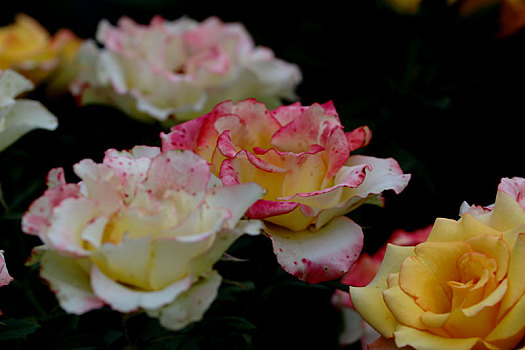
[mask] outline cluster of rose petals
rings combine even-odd
[[[525,282],[523,278],[525,258],[525,211],[522,205],[523,179],[502,179],[493,207],[482,210],[475,206],[464,212],[459,221],[437,218],[427,241],[415,246],[404,247],[395,245],[388,246],[382,263],[374,279],[365,287],[350,287],[350,294],[355,308],[367,322],[382,335],[375,346],[411,347],[421,349],[512,349],[523,340],[525,333]]]
[[[38,128],[50,130],[56,129],[58,125],[56,117],[49,112],[43,105],[36,101],[24,99],[16,99],[17,96],[29,90],[33,89],[33,84],[28,80],[19,74],[11,70],[0,71],[0,151],[6,148],[22,136],[30,131]]]
[[[61,71],[64,66],[71,63],[72,59],[75,55],[81,41],[69,30],[65,29],[61,29],[53,36],[33,18],[24,14],[17,15],[13,24],[0,28],[0,70],[12,69],[22,74],[36,84],[40,83],[51,75],[55,75],[60,71],[60,79],[54,82],[55,85],[66,85],[62,82],[65,73]]]
[[[122,17],[115,27],[103,20],[99,25],[96,39],[105,46],[99,49],[93,41],[87,41],[81,50],[80,57],[82,69],[71,86],[71,90],[81,104],[100,103],[112,105],[141,120],[177,122],[188,120],[208,112],[218,103],[228,99],[237,100],[253,97],[273,106],[279,105],[282,99],[293,99],[295,87],[301,80],[301,73],[297,66],[276,58],[270,49],[254,46],[253,39],[240,23],[224,23],[215,17],[210,17],[201,23],[185,17],[170,22],[156,15],[149,25],[141,25],[126,17]]]
[[[370,283],[375,276],[381,264],[388,244],[406,246],[418,244],[426,240],[432,228],[432,225],[410,232],[400,229],[396,230],[385,244],[376,252],[372,255],[363,252],[359,258],[345,275],[341,277],[340,282],[348,286],[363,287]],[[342,313],[343,319],[343,331],[340,337],[340,343],[344,345],[351,344],[359,340],[363,349],[367,349],[368,345],[377,339],[379,335],[369,324],[365,322],[355,310],[353,306],[348,292],[340,290],[336,290],[332,297],[332,304]]]
[[[163,150],[180,149],[192,150],[212,164],[212,171],[219,176],[225,185],[230,185],[255,181],[266,190],[265,196],[250,207],[246,214],[251,218],[265,220],[265,232],[271,237],[278,261],[285,270],[303,280],[313,283],[337,278],[347,271],[360,254],[363,238],[361,227],[344,215],[365,202],[382,203],[382,192],[391,188],[398,194],[406,186],[410,176],[403,173],[395,159],[382,159],[359,155],[350,156],[350,152],[368,144],[371,132],[366,126],[345,133],[332,102],[303,106],[298,103],[270,110],[263,104],[251,98],[234,104],[230,100],[217,105],[212,112],[172,128],[170,134],[162,134]]]
[[[152,317],[158,317],[162,325],[170,329],[179,329],[200,318],[215,298],[221,280],[220,276],[212,267],[234,240],[244,233],[257,234],[261,229],[260,221],[240,220],[246,209],[262,195],[262,190],[256,183],[224,187],[210,172],[208,163],[192,152],[176,150],[162,153],[158,147],[137,146],[128,151],[107,150],[102,164],[86,159],[74,165],[74,172],[82,181],[78,183],[65,183],[63,168],[50,170],[47,181],[49,188],[32,204],[22,220],[22,228],[25,233],[39,236],[45,245],[34,249],[41,263],[41,277],[49,283],[63,309],[70,313],[79,314],[107,305],[121,313],[144,310]]]

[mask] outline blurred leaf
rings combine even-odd
[[[11,319],[3,320],[0,325],[0,341],[18,339],[26,339],[28,335],[33,334],[40,326],[35,319],[31,318],[26,318],[22,319]]]

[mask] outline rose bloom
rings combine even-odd
[[[374,345],[386,348],[407,347],[422,349],[512,349],[523,339],[525,332],[525,280],[522,275],[525,258],[525,241],[524,236],[525,212],[520,203],[522,192],[515,186],[517,181],[504,179],[497,194],[495,204],[490,208],[473,207],[463,213],[459,221],[437,218],[426,242],[407,247],[388,245],[383,262],[374,279],[365,287],[350,287],[350,294],[355,308],[367,322],[383,336]],[[509,188],[514,189],[514,195],[509,194]]]
[[[0,151],[5,149],[19,138],[30,131],[38,128],[50,130],[56,129],[58,125],[56,117],[49,112],[40,102],[26,99],[14,99],[19,95],[33,89],[33,84],[28,80],[19,74],[11,70],[0,71]]]
[[[350,152],[367,144],[370,139],[370,129],[364,127],[345,133],[332,102],[303,107],[299,103],[269,111],[263,103],[250,99],[235,104],[230,101],[219,104],[210,113],[172,128],[170,134],[161,134],[163,151],[174,149],[189,149],[200,155],[212,165],[212,171],[220,177],[225,185],[230,185],[255,181],[267,190],[264,197],[251,206],[247,213],[250,218],[265,220],[265,230],[272,240],[274,251],[281,266],[288,272],[303,280],[313,283],[337,278],[347,271],[361,251],[363,239],[361,227],[343,215],[364,203],[369,202],[382,204],[381,192],[391,188],[398,193],[406,186],[410,176],[404,175],[395,160],[355,155],[350,156]]]
[[[64,79],[72,77],[64,72],[71,69],[72,62],[80,45],[81,40],[74,35],[70,30],[61,29],[53,36],[34,19],[24,14],[17,15],[13,24],[0,28],[0,70],[12,69],[22,74],[34,83],[38,84],[51,76],[56,89],[60,88],[65,89],[63,85],[67,84]]]
[[[248,207],[262,195],[262,189],[254,183],[224,187],[210,173],[208,164],[194,153],[187,151],[172,151],[160,154],[160,149],[156,147],[137,146],[130,151],[107,150],[101,165],[87,158],[74,166],[75,174],[83,180],[78,184],[65,182],[63,169],[57,168],[50,171],[47,181],[49,189],[32,204],[22,220],[22,228],[25,233],[38,235],[45,244],[33,253],[41,263],[40,276],[49,283],[63,309],[69,313],[80,314],[107,304],[113,309],[124,313],[141,309],[159,320],[168,329],[179,329],[200,318],[215,298],[222,278],[212,267],[234,240],[244,233],[257,234],[261,228],[260,221],[240,220]]]
[[[404,246],[412,245],[420,243],[426,240],[433,226],[431,225],[424,228],[411,232],[400,229],[395,231],[386,243],[378,251],[371,255],[363,253],[350,269],[339,281],[346,285],[360,287],[366,286],[375,276],[381,264],[386,250],[387,244],[392,244]],[[343,331],[340,337],[340,343],[344,345],[351,344],[359,340],[363,349],[367,349],[368,344],[372,343],[380,335],[371,327],[365,322],[355,310],[352,304],[348,293],[338,289],[334,293],[332,297],[332,304],[342,313],[343,321]]]
[[[201,23],[185,17],[174,21],[167,21],[156,15],[149,25],[141,25],[126,17],[122,17],[115,27],[104,21],[100,22],[97,33],[97,40],[105,46],[100,50],[92,40],[83,46],[80,54],[82,70],[70,89],[81,104],[100,103],[112,105],[143,121],[165,121],[170,124],[191,119],[208,112],[218,103],[227,99],[238,100],[254,97],[274,106],[280,105],[282,99],[295,99],[294,89],[301,79],[301,73],[297,66],[275,58],[273,52],[267,48],[254,46],[253,39],[240,23],[223,23],[218,18],[210,17]]]

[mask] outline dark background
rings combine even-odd
[[[372,252],[384,243],[393,230],[401,228],[411,231],[431,224],[436,217],[458,218],[460,203],[487,205],[493,203],[499,181],[503,177],[525,176],[522,150],[525,67],[525,30],[503,39],[496,39],[498,7],[494,7],[467,17],[458,16],[456,7],[446,7],[443,1],[424,2],[418,15],[399,15],[378,1],[338,2],[332,0],[307,4],[301,1],[226,2],[119,0],[12,2],[9,9],[0,11],[0,25],[11,23],[17,11],[31,15],[53,33],[60,28],[69,28],[82,38],[94,38],[98,21],[104,17],[114,24],[124,14],[145,25],[157,13],[171,20],[185,15],[200,21],[214,14],[226,22],[242,22],[258,44],[271,48],[277,57],[298,65],[304,77],[296,92],[304,105],[332,100],[347,131],[366,124],[373,130],[372,142],[360,153],[380,157],[394,157],[412,178],[406,190],[399,195],[388,193],[385,207],[363,207],[348,215],[365,228],[365,251]],[[137,144],[158,145],[159,126],[137,123],[110,107],[98,106],[77,107],[71,95],[44,103],[59,119],[60,127],[54,132],[36,130],[0,154],[0,180],[9,209],[0,219],[0,239],[14,283],[0,290],[0,308],[5,314],[0,319],[24,319],[23,327],[35,327],[36,331],[23,339],[7,340],[5,344],[26,349],[46,341],[50,348],[122,348],[131,344],[138,348],[199,349],[277,349],[281,348],[338,349],[337,336],[341,326],[338,313],[330,306],[330,297],[336,284],[327,283],[314,286],[299,282],[278,269],[267,238],[241,239],[231,250],[232,255],[250,260],[243,263],[221,262],[218,267],[225,278],[235,281],[222,287],[220,297],[201,323],[182,333],[165,332],[152,320],[143,315],[125,317],[105,309],[91,312],[81,318],[60,312],[52,295],[38,279],[37,270],[23,267],[23,263],[39,240],[21,234],[18,220],[31,201],[43,192],[46,172],[52,167],[64,166],[69,181],[74,181],[71,165],[86,157],[99,161],[107,148],[127,149]],[[39,99],[44,94],[38,88],[30,98]]]

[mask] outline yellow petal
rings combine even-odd
[[[490,221],[490,226],[499,231],[507,231],[525,222],[525,212],[514,198],[505,192],[501,191],[498,191],[496,198],[494,209],[493,209]]]
[[[375,277],[367,287],[350,287],[350,295],[355,308],[368,323],[382,335],[387,338],[391,338],[396,327],[397,322],[383,300],[383,292],[387,287],[387,277],[390,273],[394,273],[398,272],[404,259],[414,255],[414,247],[409,247],[397,246],[389,244],[386,251],[383,261]]]
[[[437,279],[430,269],[422,263],[420,259],[416,257],[409,257],[403,261],[400,272],[400,279],[399,283],[402,290],[414,299],[417,304],[425,311],[431,311],[437,313],[441,313],[449,311],[450,303],[448,296],[442,286],[441,281]],[[416,252],[417,255],[417,247]]]
[[[434,350],[438,349],[455,350],[478,349],[501,350],[485,342],[479,338],[451,338],[443,337],[419,330],[403,326],[399,326],[397,330],[394,333],[396,345],[397,347],[410,346],[419,350]]]
[[[487,341],[501,348],[508,349],[512,348],[522,339],[525,334],[525,296],[522,297],[497,325],[486,338]]]

